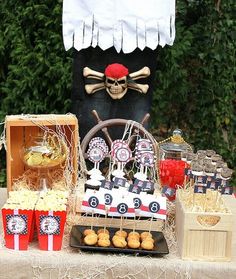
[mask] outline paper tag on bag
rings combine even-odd
[[[137,186],[139,185],[131,184],[128,189],[129,192],[137,194],[141,194],[140,193],[142,189],[142,187]]]
[[[145,181],[143,185],[143,190],[144,192],[148,191],[149,192],[153,192],[154,190],[154,182],[152,181]]]
[[[114,179],[113,186],[120,187],[125,187],[126,185],[127,180],[128,179],[124,178],[115,177]]]
[[[162,189],[162,193],[166,196],[170,198],[170,197],[174,197],[174,196],[176,193],[176,189],[166,186],[165,185]]]
[[[206,187],[203,185],[194,185],[194,193],[203,194],[207,193],[206,192],[207,187]]]
[[[233,193],[233,187],[231,186],[226,186],[228,187],[223,187],[221,190],[221,194],[224,195],[232,195]]]
[[[141,188],[143,188],[145,184],[146,181],[141,180],[139,179],[135,179],[134,184],[135,185]]]

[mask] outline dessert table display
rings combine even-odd
[[[0,246],[0,278],[44,278],[48,279],[69,278],[136,278],[140,279],[148,278],[152,279],[157,278],[190,278],[194,279],[201,278],[211,279],[209,278],[219,279],[225,277],[234,279],[236,275],[236,238],[235,236],[236,226],[234,223],[233,246],[233,256],[231,262],[210,262],[188,261],[181,260],[177,251],[176,242],[168,243],[170,251],[168,255],[162,257],[138,256],[127,254],[123,254],[83,252],[78,249],[69,246],[69,235],[66,226],[63,242],[63,247],[61,251],[43,251],[38,249],[38,244],[36,240],[30,243],[27,251],[18,251],[7,249],[4,245],[3,234],[1,233]],[[3,187],[0,191],[0,206],[2,207],[7,198],[7,191]],[[232,211],[235,217],[236,211],[236,200],[230,199],[229,203]],[[2,232],[2,219],[1,221],[1,232]]]
[[[231,171],[219,156],[212,151],[203,151],[181,150],[178,160],[187,161],[184,165],[182,185],[172,185],[176,192],[176,199],[168,199],[170,193],[166,192],[170,185],[160,185],[159,180],[159,162],[158,145],[152,135],[139,123],[129,120],[115,120],[103,121],[95,114],[99,122],[88,134],[80,147],[76,119],[71,115],[65,117],[52,115],[42,116],[17,116],[7,117],[7,159],[8,189],[1,189],[1,230],[0,265],[2,278],[16,277],[21,278],[200,278],[220,278],[224,275],[234,279],[236,273],[235,236],[235,225],[233,221],[235,214],[235,200],[230,183]],[[114,124],[123,126],[124,132],[122,138],[112,139],[108,128]],[[32,135],[41,138],[36,143],[29,140]],[[19,144],[12,132],[16,131],[20,134]],[[9,119],[16,120],[13,124]]]

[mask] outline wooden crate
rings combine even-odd
[[[70,114],[65,115],[26,115],[28,116],[20,115],[16,115],[6,116],[6,138],[7,152],[6,156],[7,166],[7,187],[8,191],[12,190],[13,180],[19,178],[27,169],[20,155],[20,151],[24,145],[29,139],[29,137],[36,135],[40,132],[41,129],[40,126],[45,126],[51,129],[55,129],[56,125],[60,125],[64,132],[71,145],[70,150],[70,154],[73,167],[75,171],[73,175],[73,183],[76,183],[77,179],[77,174],[78,164],[77,160],[78,132],[78,122],[76,116]]]
[[[236,214],[236,197],[233,195],[223,195],[223,198],[225,202],[230,209],[233,215],[234,222],[233,223],[232,243],[232,259],[236,258],[236,220],[235,222]]]
[[[191,260],[214,261],[231,261],[232,245],[233,217],[232,213],[212,213],[188,212],[181,201],[181,196],[180,191],[183,191],[178,189],[176,200],[176,233],[179,251],[182,259]],[[200,223],[200,218],[206,216],[215,216],[219,217],[218,223],[213,226],[206,226]]]

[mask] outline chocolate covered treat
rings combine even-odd
[[[204,168],[206,175],[210,176],[213,176],[215,174],[216,170],[216,166],[211,164],[207,164],[207,166],[206,164]]]
[[[213,158],[211,157],[217,153],[213,150],[206,150],[206,154],[207,158]]]
[[[234,171],[228,168],[223,168],[221,171],[221,175],[222,179],[230,179],[232,175],[233,172]]]
[[[212,163],[215,164],[216,164],[217,161],[222,161],[222,156],[218,154],[216,154],[212,156]]]

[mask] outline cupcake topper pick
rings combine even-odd
[[[132,153],[129,146],[125,141],[121,140],[116,140],[112,143],[111,148],[111,155],[113,159],[117,165],[117,169],[112,172],[113,175],[117,177],[122,177],[124,176],[124,172],[123,169],[126,164],[127,163],[131,160],[132,156]]]

